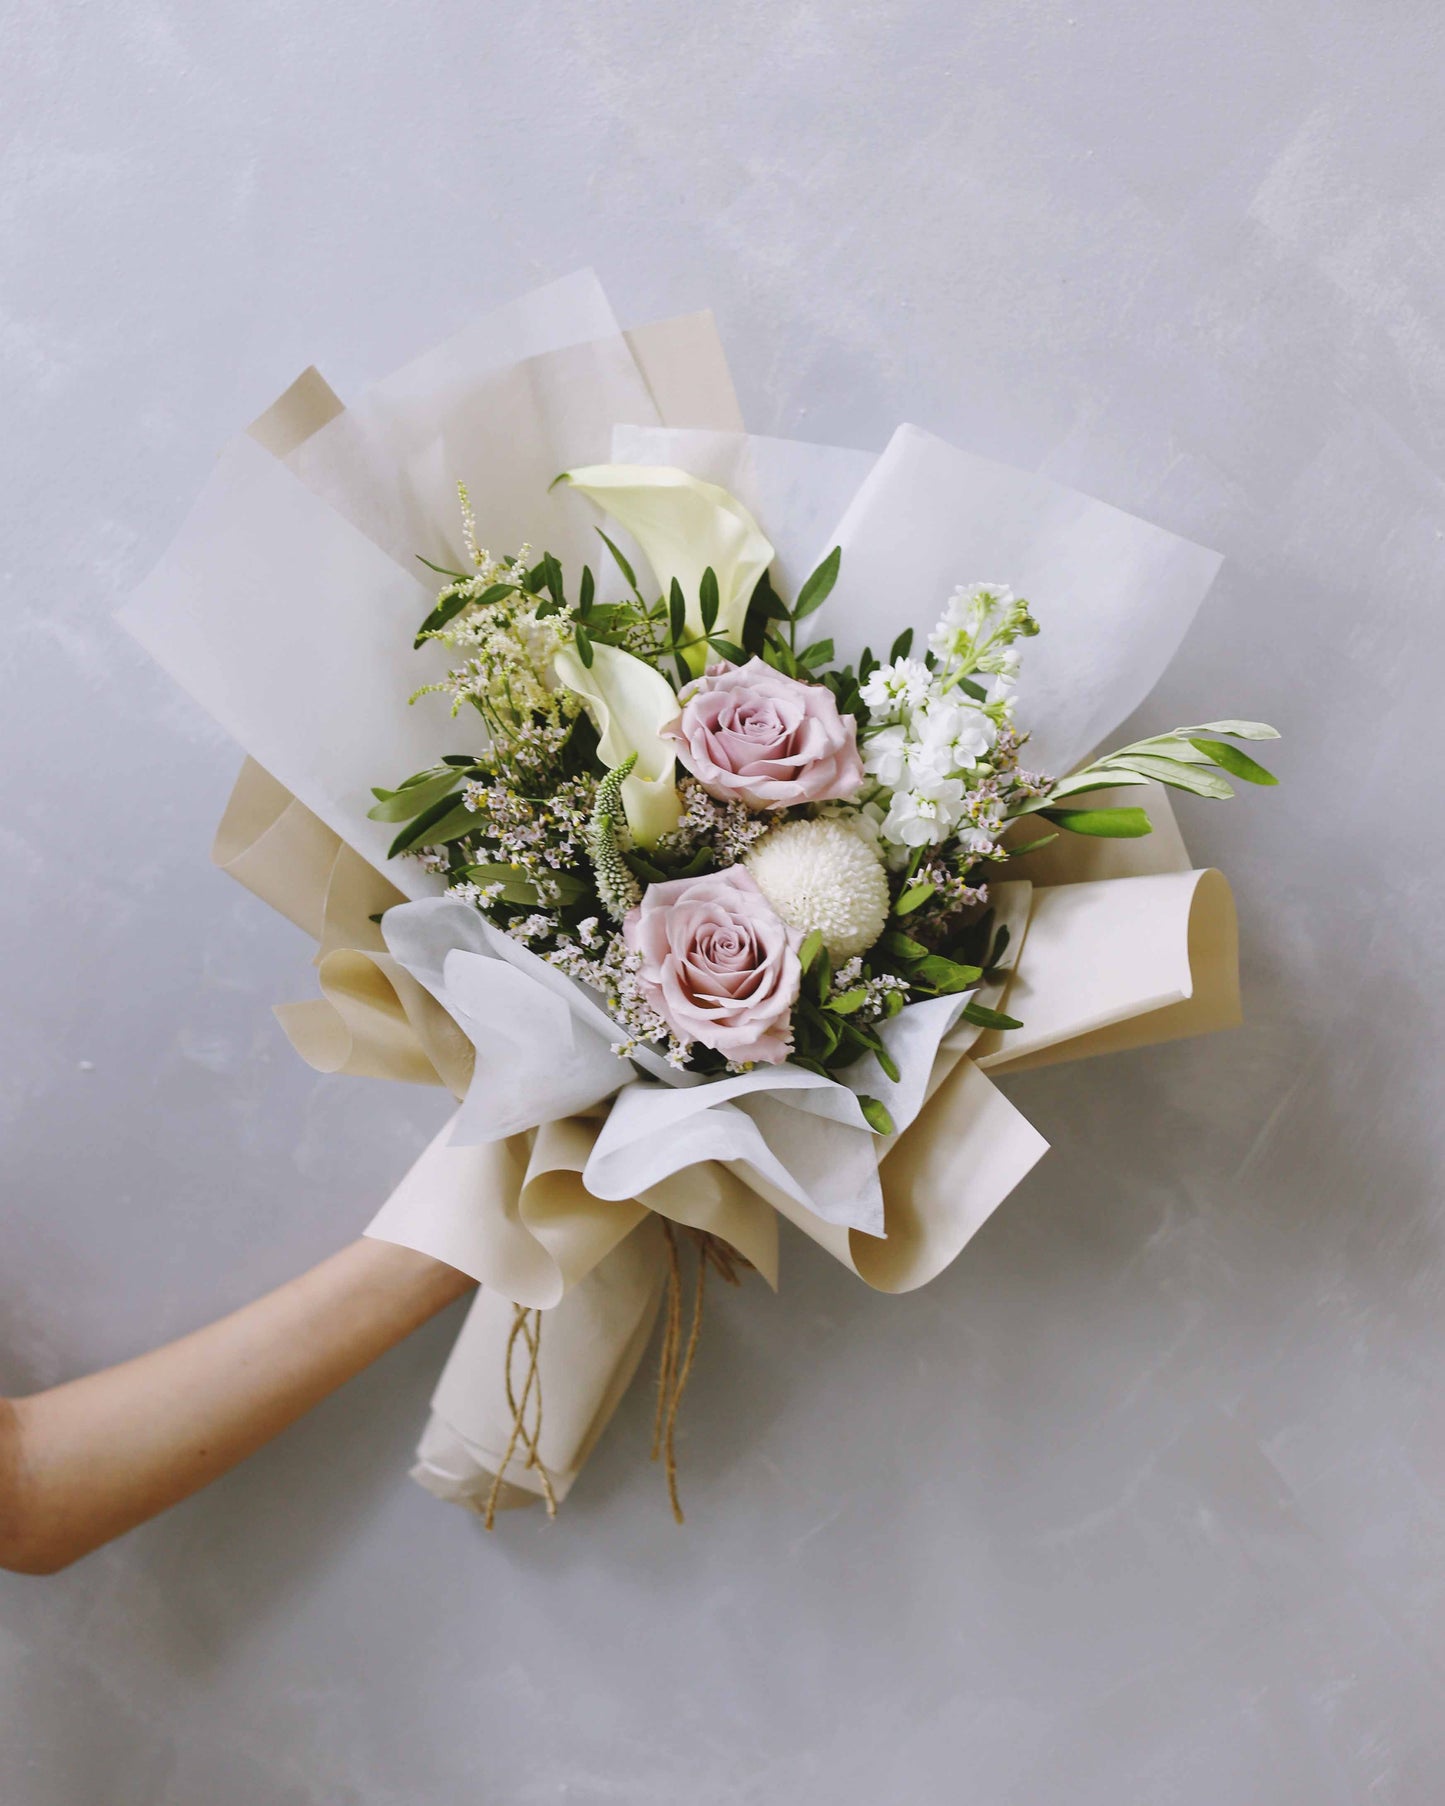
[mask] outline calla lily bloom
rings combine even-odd
[[[596,502],[639,543],[665,596],[676,578],[685,598],[688,635],[698,640],[683,653],[690,670],[698,675],[709,661],[700,614],[700,587],[704,570],[712,568],[718,583],[719,607],[713,633],[740,644],[748,604],[758,580],[773,560],[774,549],[745,508],[728,492],[674,467],[596,465],[565,472],[561,478]]]
[[[574,645],[563,646],[554,655],[554,668],[560,681],[584,700],[599,734],[599,756],[610,770],[636,753],[637,763],[622,785],[622,799],[629,829],[638,846],[649,847],[679,822],[681,807],[674,779],[675,762],[672,744],[661,737],[661,729],[678,719],[679,703],[670,683],[657,669],[618,647],[594,641],[592,665],[585,666]]]

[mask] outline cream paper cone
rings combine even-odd
[[[651,1334],[666,1281],[667,1263],[661,1229],[655,1218],[647,1217],[541,1319],[539,1366],[541,1393],[539,1452],[556,1500],[564,1499],[631,1381]],[[431,1417],[419,1447],[412,1477],[439,1498],[482,1512],[511,1439],[514,1417],[506,1393],[506,1360],[516,1307],[498,1294],[483,1289],[474,1302],[433,1395]],[[515,1505],[545,1492],[539,1475],[514,1455],[505,1472],[511,1490],[497,1502]],[[524,1362],[513,1355],[514,1390],[520,1392]]]
[[[1237,961],[1237,924],[1232,894],[1221,872],[1208,870],[1088,882],[1035,890],[1025,958],[1008,993],[1007,1010],[1024,1022],[1021,1029],[984,1036],[973,1055],[985,1071],[1011,1072],[1236,1026],[1241,1019]]]

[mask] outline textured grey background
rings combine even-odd
[[[1143,725],[1235,711],[1280,723],[1285,791],[1181,811],[1197,855],[1228,867],[1242,904],[1249,1026],[1233,1036],[1012,1081],[1009,1089],[1057,1148],[942,1281],[907,1301],[874,1296],[792,1237],[781,1302],[755,1286],[714,1313],[685,1418],[686,1532],[674,1531],[645,1453],[647,1398],[635,1392],[556,1529],[524,1516],[491,1539],[403,1475],[455,1317],[434,1326],[214,1491],[56,1580],[0,1583],[0,1798],[12,1806],[398,1806],[536,1802],[1262,1806],[1445,1798],[1445,1436],[1441,1432],[1441,850],[1436,832],[1445,535],[1445,179],[1441,43],[1432,0],[1012,0],[698,6],[634,0],[449,4],[5,0],[0,212],[4,622],[1,1387],[36,1388],[181,1332],[321,1256],[362,1225],[442,1110],[439,1100],[313,1077],[287,1053],[267,1006],[306,987],[303,939],[207,867],[205,852],[237,755],[109,620],[176,526],[218,445],[314,357],[345,393],[523,287],[591,261],[632,317],[713,304],[753,427],[877,447],[900,416],[1093,492],[1224,550],[1227,568]]]

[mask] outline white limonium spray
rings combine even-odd
[[[912,850],[938,846],[960,834],[981,854],[991,846],[994,823],[988,811],[980,821],[977,789],[994,775],[1000,732],[1011,724],[1018,657],[1016,642],[1038,631],[1026,603],[1001,584],[972,584],[956,588],[930,637],[926,661],[901,654],[870,673],[860,690],[871,723],[863,738],[863,765],[878,787],[874,802],[885,807],[879,835],[891,848]]]

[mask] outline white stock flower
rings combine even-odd
[[[874,719],[895,721],[924,700],[930,688],[930,673],[922,661],[909,658],[901,658],[874,670],[861,688],[862,699]]]
[[[945,766],[949,774],[970,768],[991,749],[996,738],[996,728],[987,714],[970,703],[948,698],[933,698],[911,724],[911,730],[928,767]]]
[[[1014,604],[1013,592],[1010,586],[988,583],[960,585],[950,596],[945,619],[953,627],[961,630],[976,643],[991,637],[1005,622]]]
[[[895,789],[903,782],[907,766],[907,731],[900,723],[881,728],[866,741],[863,748],[863,762],[865,770],[888,789]]]
[[[932,794],[926,795],[919,791],[902,791],[895,793],[882,826],[883,838],[908,847],[935,845],[948,839],[961,815],[963,787],[957,780],[943,780],[928,786]]]

